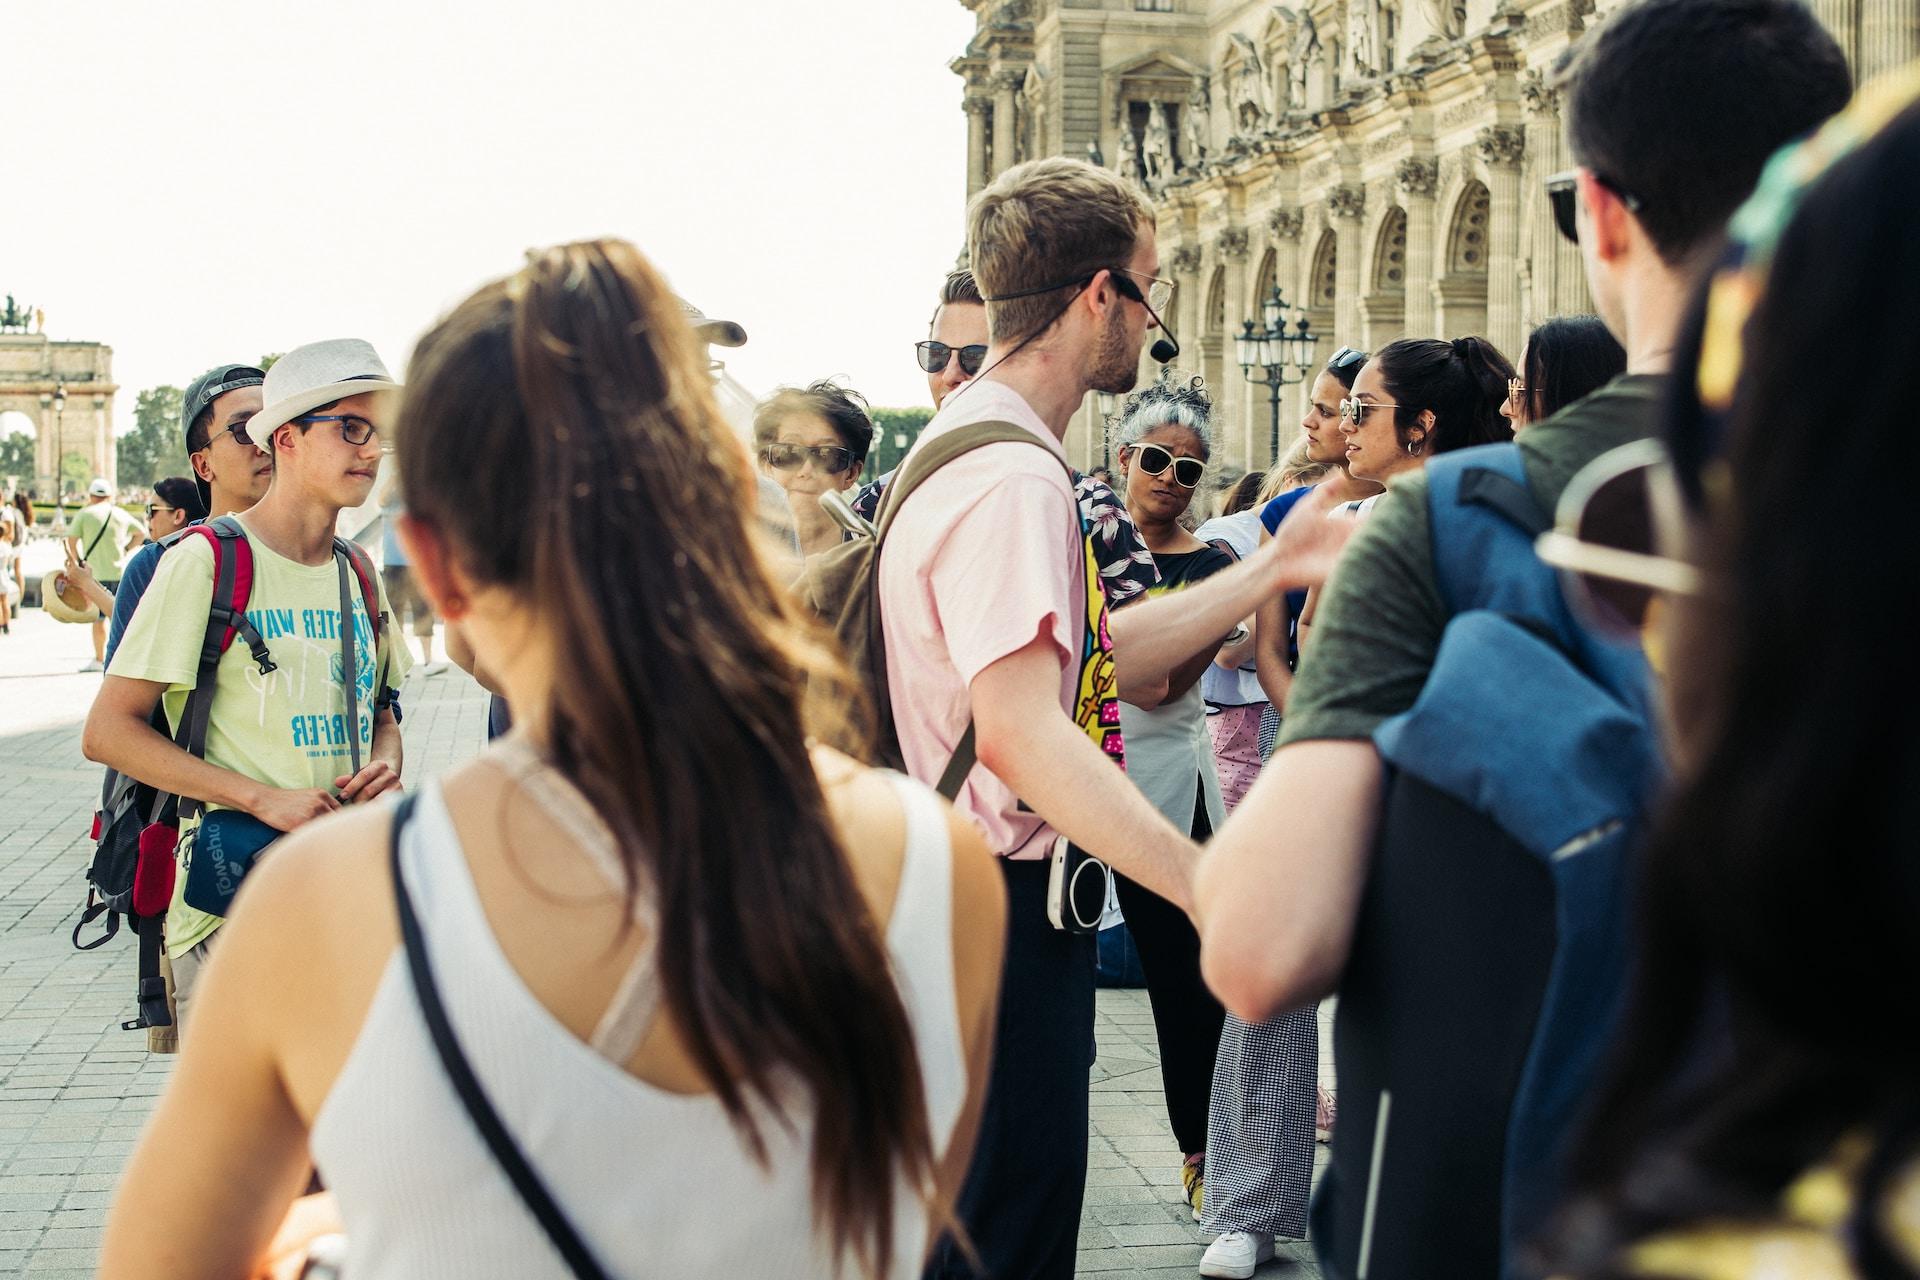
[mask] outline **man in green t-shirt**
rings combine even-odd
[[[89,504],[76,513],[66,539],[69,561],[83,563],[92,575],[109,593],[116,590],[133,550],[147,539],[142,523],[112,501],[112,488],[104,477],[96,477],[88,487]],[[93,660],[81,668],[82,673],[103,671],[107,631],[106,620],[103,615],[92,622]]]
[[[255,569],[246,613],[270,651],[276,670],[263,674],[244,643],[230,646],[218,662],[203,759],[197,758],[147,723],[157,703],[175,729],[195,679],[214,587],[212,548],[206,538],[190,537],[164,555],[119,647],[86,726],[84,748],[89,757],[167,793],[202,801],[208,809],[236,809],[286,832],[348,804],[364,803],[399,787],[401,737],[391,704],[412,659],[384,625],[377,645],[359,581],[350,577],[355,683],[350,704],[344,682],[342,597],[333,544],[339,511],[365,502],[377,479],[394,383],[369,343],[339,339],[290,350],[267,374],[261,393],[267,405],[248,422],[249,437],[273,458],[273,484],[255,508],[233,517],[246,533]],[[165,928],[181,1029],[220,918],[186,905],[183,866]],[[190,857],[193,822],[182,822],[181,856]],[[378,615],[391,616],[384,593],[376,586]],[[356,744],[364,761],[357,773],[352,766]]]
[[[1668,360],[1701,257],[1751,190],[1768,156],[1845,105],[1851,87],[1843,55],[1806,7],[1792,0],[1630,0],[1575,46],[1563,76],[1569,151],[1578,169],[1546,182],[1561,234],[1577,240],[1597,310],[1628,353],[1628,374],[1521,436],[1516,443],[1535,504],[1551,513],[1572,475],[1609,448],[1654,434]],[[1194,893],[1209,980],[1235,1015],[1257,1023],[1334,992],[1353,955],[1378,952],[1384,940],[1370,931],[1400,927],[1359,911],[1376,853],[1387,773],[1371,735],[1386,721],[1412,708],[1428,683],[1448,620],[1435,561],[1460,549],[1432,545],[1428,484],[1417,472],[1394,485],[1354,536],[1325,587],[1310,645],[1292,688],[1280,747],[1200,864]],[[1427,1258],[1424,1275],[1492,1274],[1467,1262],[1498,1230],[1499,1187],[1459,1176],[1426,1177],[1424,1193],[1445,1207],[1384,1201],[1350,1217],[1374,1224],[1358,1255]],[[1343,1040],[1404,1061],[1447,1063],[1491,1049],[1478,1044],[1379,1042],[1399,1030],[1359,1024],[1343,1002]],[[1314,1237],[1328,1275],[1352,1275],[1355,1261],[1319,1227],[1329,1217],[1345,1221],[1368,1186],[1364,1170],[1357,1187],[1332,1178],[1317,1207]],[[1385,1150],[1384,1159],[1447,1167],[1457,1152]],[[1376,1186],[1387,1137],[1385,1112],[1355,1117],[1373,1129]],[[1461,1003],[1506,999],[1503,990],[1462,989]]]

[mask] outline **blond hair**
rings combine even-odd
[[[1313,461],[1309,456],[1307,439],[1303,435],[1294,442],[1281,459],[1270,471],[1257,501],[1264,503],[1284,492],[1306,485],[1316,484],[1326,476],[1331,469],[1328,464]]]
[[[1110,171],[1079,160],[1055,157],[1018,164],[976,195],[968,211],[968,249],[970,265],[986,303],[990,336],[997,343],[1018,342],[1046,329],[1063,312],[1069,289],[1104,269],[1126,267],[1137,247],[1142,223],[1150,227],[1155,219],[1142,191]]]

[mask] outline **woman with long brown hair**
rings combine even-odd
[[[338,1201],[355,1277],[916,1274],[964,1174],[984,1085],[1004,923],[999,879],[977,835],[916,783],[866,769],[814,741],[803,702],[809,682],[831,682],[834,663],[755,553],[746,515],[751,463],[716,411],[695,339],[666,285],[630,244],[605,240],[551,249],[465,301],[420,341],[396,438],[407,510],[403,530],[421,586],[515,703],[515,733],[393,808],[346,812],[285,837],[252,875],[206,983],[199,1029],[126,1174],[104,1243],[103,1276],[248,1276],[314,1164]],[[593,1267],[561,1259],[559,1237],[471,1117],[484,1109],[452,1085],[458,1057]],[[417,925],[402,948],[395,913],[410,903]]]

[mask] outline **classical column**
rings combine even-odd
[[[1166,272],[1175,283],[1176,290],[1171,313],[1167,318],[1183,348],[1190,342],[1197,344],[1201,336],[1203,300],[1201,279],[1202,253],[1198,246],[1182,244],[1173,248],[1163,260]]]
[[[93,417],[94,451],[101,464],[95,474],[104,476],[117,492],[117,457],[105,410],[105,401],[103,397],[93,397]]]
[[[1434,204],[1438,181],[1438,165],[1433,159],[1416,157],[1401,161],[1396,170],[1396,180],[1403,197],[1407,218],[1405,333],[1411,337],[1436,336],[1435,303]]]
[[[1518,357],[1523,339],[1520,303],[1520,168],[1525,152],[1525,131],[1510,126],[1491,126],[1481,130],[1475,141],[1489,177],[1488,337],[1510,360]]]
[[[987,117],[993,107],[986,97],[970,94],[964,99],[963,108],[967,115],[968,131],[967,170],[967,195],[969,200],[989,182],[987,151]]]
[[[36,433],[35,468],[36,484],[43,484],[51,476],[54,480],[57,492],[59,462],[58,445],[55,436],[55,420],[51,395],[41,395],[40,400],[40,419]]]
[[[1006,71],[994,80],[995,96],[993,110],[993,149],[992,168],[995,176],[1016,164],[1017,95],[1023,81],[1023,75]]]
[[[1251,465],[1253,430],[1249,393],[1251,389],[1239,364],[1233,339],[1241,330],[1242,322],[1254,314],[1248,305],[1247,263],[1250,249],[1248,233],[1244,228],[1231,227],[1221,232],[1216,243],[1219,254],[1225,266],[1225,328],[1222,366],[1225,385],[1218,396],[1221,446],[1225,449],[1229,461],[1243,467]]]
[[[1916,15],[1912,0],[1859,0],[1862,8],[1856,66],[1856,81],[1864,82],[1868,78],[1905,66],[1920,53],[1920,15]]]
[[[1365,208],[1365,191],[1357,185],[1336,186],[1329,194],[1328,204],[1336,239],[1335,282],[1335,332],[1329,337],[1337,345],[1359,346],[1362,342],[1360,303],[1362,260],[1365,255],[1361,239],[1361,231]]]
[[[1559,111],[1560,95],[1537,71],[1529,73],[1522,86],[1529,117],[1522,205],[1531,238],[1530,252],[1533,293],[1523,322],[1529,328],[1552,316],[1587,313],[1592,309],[1579,247],[1560,235],[1545,190],[1545,180],[1569,167]]]
[[[1862,50],[1858,48],[1855,39],[1856,18],[1859,13],[1861,0],[1813,0],[1812,7],[1816,16],[1835,39],[1854,68],[1857,81],[1864,76],[1865,70],[1860,61]],[[1897,3],[1889,7],[1898,9]]]

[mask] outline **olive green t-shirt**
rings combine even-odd
[[[1435,573],[1426,477],[1416,473],[1394,483],[1348,546],[1317,607],[1312,637],[1291,690],[1282,725],[1280,744],[1319,739],[1369,739],[1383,721],[1411,709],[1424,686],[1449,619]],[[1602,452],[1654,434],[1666,376],[1630,373],[1523,433],[1516,440],[1532,494],[1546,512],[1552,512],[1571,477]]]

